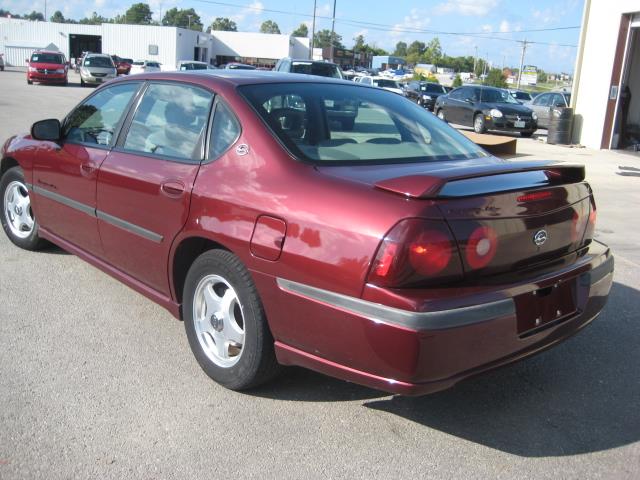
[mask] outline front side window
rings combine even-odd
[[[64,135],[67,141],[78,143],[85,143],[106,146],[111,144],[115,131],[125,112],[129,103],[140,86],[140,82],[127,82],[102,89],[70,113],[64,123]]]
[[[151,84],[146,90],[133,118],[123,146],[127,150],[137,152],[167,156],[185,160],[195,159],[198,155],[198,148],[206,123],[213,97],[212,93],[201,88],[186,85],[168,84]]]
[[[299,159],[321,164],[347,164],[364,162],[383,164],[445,160],[458,160],[487,156],[480,148],[454,129],[441,122],[432,114],[392,92],[349,85],[313,83],[283,83],[279,84],[246,85],[239,88],[240,93],[245,97],[284,145]]]
[[[548,94],[538,95],[532,102],[534,105],[541,106],[547,106],[549,105],[549,101],[550,95]]]
[[[236,140],[240,133],[240,126],[235,116],[230,110],[228,106],[219,100],[215,108],[214,118],[209,143],[209,153],[208,158],[213,159],[218,157],[224,153]]]
[[[463,98],[463,94],[465,94],[468,89],[463,88],[459,88],[452,91],[448,94],[449,98],[456,100],[462,100]]]

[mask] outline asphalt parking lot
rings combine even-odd
[[[445,392],[419,398],[395,397],[300,369],[289,369],[272,384],[248,393],[233,393],[213,383],[199,368],[190,351],[182,324],[160,307],[72,255],[54,247],[38,254],[18,250],[0,233],[0,479],[137,478],[479,478],[628,479],[640,477],[640,277],[640,252],[636,246],[640,227],[640,156],[551,146],[532,139],[519,140],[519,158],[555,158],[586,164],[599,207],[597,237],[610,244],[616,255],[616,279],[607,308],[591,326],[556,348],[520,363],[468,380]],[[0,71],[0,142],[13,133],[27,130],[34,120],[63,116],[91,90],[74,85],[67,87],[27,85],[23,71]]]

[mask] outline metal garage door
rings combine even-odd
[[[26,67],[25,59],[29,58],[31,54],[37,48],[31,47],[9,46],[5,46],[5,51],[4,60],[6,65],[11,66]]]

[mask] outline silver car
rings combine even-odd
[[[96,85],[111,80],[117,76],[116,68],[110,55],[102,54],[88,54],[84,57],[80,68],[81,86],[89,85]]]
[[[570,94],[565,92],[548,92],[540,94],[533,99],[527,106],[533,110],[538,115],[538,127],[541,128],[548,129],[551,118],[551,112],[553,108],[564,108],[570,106]]]

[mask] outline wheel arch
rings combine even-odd
[[[214,249],[225,250],[234,253],[233,251],[221,243],[213,239],[199,235],[195,235],[182,238],[177,242],[170,260],[170,269],[169,274],[174,297],[179,305],[182,303],[183,291],[186,278],[189,269],[198,256],[206,251]]]
[[[20,166],[20,165],[18,161],[12,157],[6,157],[1,159],[0,162],[0,176],[5,175],[3,174],[11,168],[12,168],[16,166]]]

